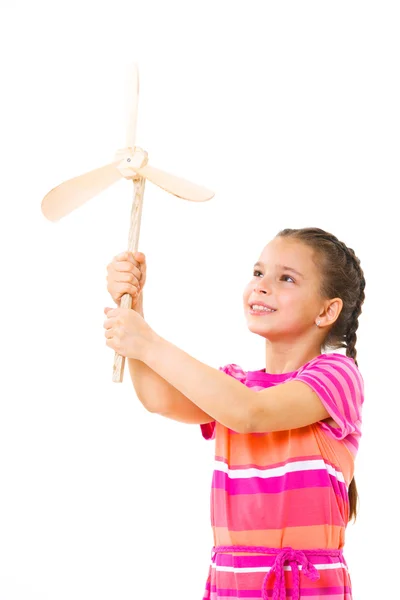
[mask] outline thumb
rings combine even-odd
[[[109,307],[105,307],[104,309],[104,313],[107,314],[110,309],[111,311],[111,308]]]

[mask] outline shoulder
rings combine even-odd
[[[240,381],[244,382],[246,379],[246,371],[245,371],[238,365],[234,363],[232,363],[224,366],[220,366],[219,369],[220,370],[229,375]]]
[[[349,404],[357,407],[357,413],[364,401],[364,382],[358,367],[353,359],[344,355],[337,353],[332,353],[328,354],[322,354],[303,366],[296,375],[295,380],[302,381],[310,386],[320,397],[331,403],[345,405],[346,411]]]
[[[336,352],[329,353],[324,353],[316,357],[302,366],[301,369],[303,369],[311,365],[320,364],[338,364],[338,365],[342,364],[353,365],[357,368],[354,359],[343,354]]]
[[[319,355],[301,367],[296,376],[300,376],[304,374],[321,374],[331,378],[342,377],[348,380],[350,379],[354,383],[363,388],[364,384],[363,378],[361,373],[353,358],[347,356],[336,352],[332,352]]]

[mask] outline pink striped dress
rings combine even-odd
[[[354,464],[361,436],[362,406],[364,399],[364,385],[362,377],[353,359],[334,352],[316,357],[296,371],[282,374],[265,373],[265,369],[245,372],[237,364],[229,364],[219,369],[256,391],[292,380],[304,381],[317,393],[331,417],[301,428],[276,432],[240,434],[215,421],[200,425],[203,438],[215,440],[215,459],[211,491],[211,523],[214,543],[203,600],[269,599],[352,600],[351,580],[343,549],[349,514],[348,488],[354,472]]]

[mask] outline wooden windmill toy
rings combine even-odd
[[[133,200],[128,241],[128,250],[135,253],[138,249],[144,190],[146,179],[168,192],[182,199],[197,202],[203,202],[209,200],[214,196],[213,192],[203,187],[148,165],[148,153],[144,150],[135,146],[139,85],[138,67],[135,63],[129,67],[128,84],[127,88],[129,109],[126,139],[127,147],[117,151],[114,157],[114,161],[101,167],[66,181],[54,188],[43,198],[41,206],[44,216],[51,221],[57,221],[112,185],[123,178],[133,181]],[[124,370],[125,358],[115,352],[112,378],[113,382],[122,382]],[[132,308],[132,296],[126,292],[121,299],[121,308]]]

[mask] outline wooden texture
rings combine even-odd
[[[137,252],[139,240],[143,201],[143,198],[146,179],[143,177],[133,178],[134,188],[134,196],[131,213],[130,227],[128,241],[128,250],[133,253]],[[122,382],[123,380],[125,361],[125,357],[121,356],[115,351],[114,360],[112,382]],[[132,309],[132,298],[130,294],[126,293],[121,298],[120,308]]]

